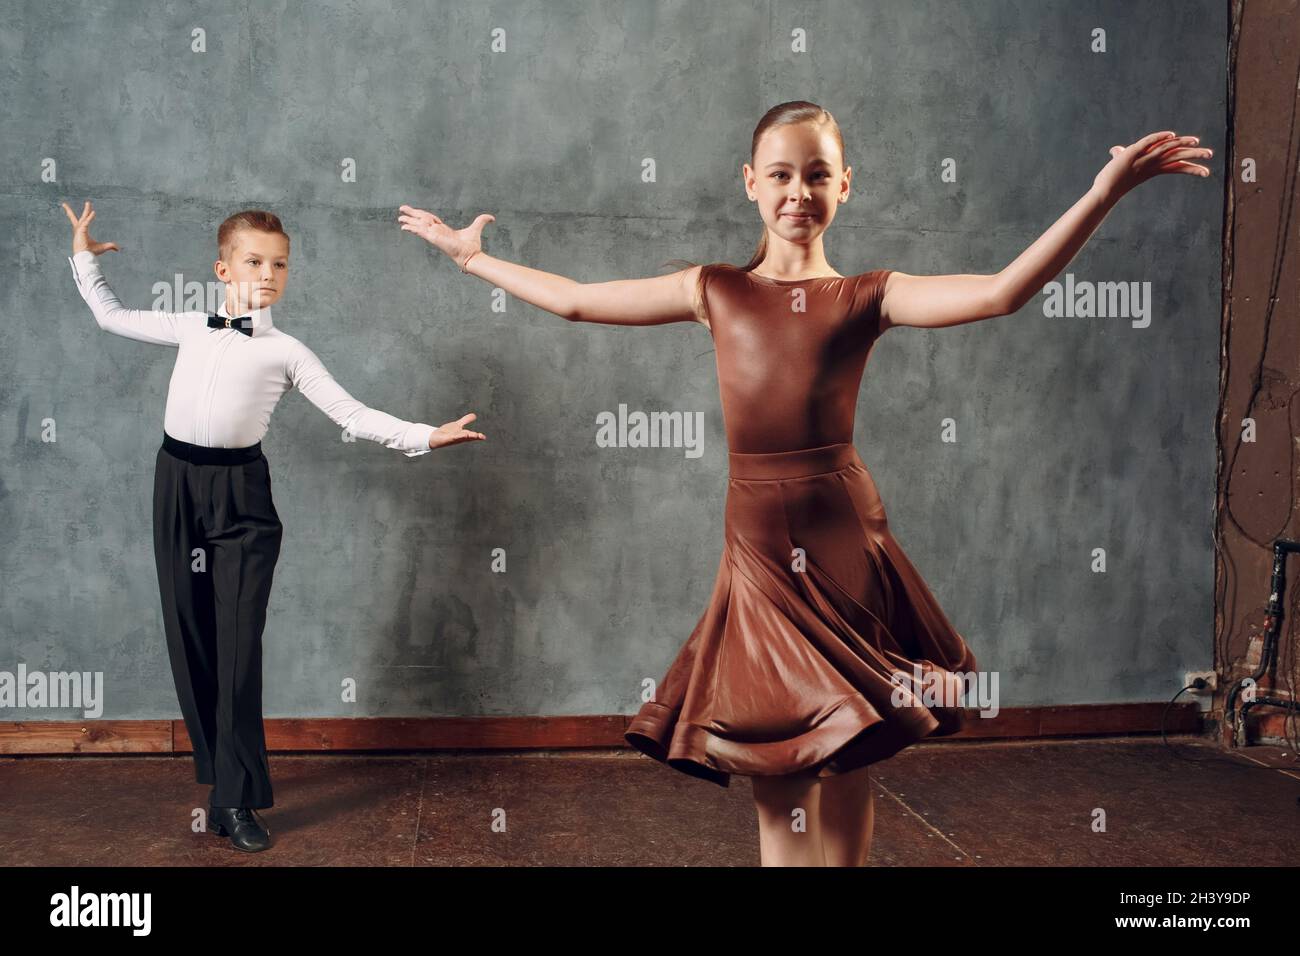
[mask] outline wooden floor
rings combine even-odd
[[[748,777],[734,777],[728,790],[669,769],[633,751],[562,751],[525,754],[271,755],[277,806],[262,812],[277,844],[262,854],[242,854],[222,838],[191,830],[192,813],[206,804],[207,788],[194,782],[189,757],[12,757],[0,759],[0,861],[5,865],[289,865],[468,866],[501,865],[758,866],[756,815]],[[1155,737],[1016,743],[937,743],[914,747],[870,769],[875,791],[875,835],[870,865],[1011,866],[1277,865],[1300,859],[1300,760],[1283,748],[1258,746],[1227,753],[1204,741],[1172,737],[1176,753]],[[1105,811],[1105,832],[1093,832],[1096,809]],[[492,826],[503,810],[505,832]]]

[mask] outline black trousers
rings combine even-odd
[[[262,638],[274,569],[279,556],[282,528],[271,495],[269,465],[259,444],[239,449],[210,448],[182,442],[166,434],[157,456],[154,492],[154,543],[166,639],[178,700],[193,749],[197,782],[212,784],[211,806],[269,808],[273,802],[262,715]]]

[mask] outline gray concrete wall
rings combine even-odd
[[[644,677],[659,678],[706,605],[720,553],[727,452],[708,331],[690,323],[639,329],[570,324],[517,300],[494,313],[490,289],[396,226],[396,206],[412,201],[458,225],[491,211],[485,245],[492,254],[587,282],[658,274],[665,259],[747,262],[762,227],[738,180],[755,123],[772,104],[805,97],[832,109],[844,129],[856,189],[826,238],[829,261],[846,275],[884,266],[916,274],[997,272],[1085,193],[1113,146],[1166,127],[1199,135],[1222,156],[1225,27],[1222,3],[1005,2],[504,4],[287,2],[231,6],[127,2],[6,5],[1,67],[0,360],[0,669],[104,671],[106,718],[176,717],[149,537],[152,472],[174,352],[100,332],[73,286],[63,201],[97,203],[96,238],[121,243],[104,268],[124,303],[147,308],[155,281],[210,280],[217,223],[248,205],[273,209],[293,235],[292,277],[275,321],[312,347],[354,396],[396,415],[437,424],[475,410],[488,442],[440,450],[414,461],[369,442],[343,443],[337,427],[294,391],[281,401],[264,444],[286,533],[264,640],[266,716],[632,713]],[[1210,666],[1212,642],[1211,497],[1214,487],[1222,179],[1162,177],[1126,197],[1067,270],[1088,281],[1150,282],[1152,320],[1045,317],[1041,297],[1014,316],[936,331],[892,329],[873,351],[860,396],[856,442],[881,491],[894,531],[985,668],[1000,671],[1001,706],[1167,700],[1186,669]],[[704,413],[703,456],[672,449],[596,448],[596,415],[628,407]],[[71,712],[8,709],[4,719],[67,718]],[[790,30],[806,29],[809,53],[791,53]],[[340,681],[358,680],[358,703],[340,701]],[[492,548],[506,549],[507,573],[492,573]],[[1107,573],[1091,571],[1092,549],[1106,549]],[[643,158],[656,159],[657,182],[641,181]],[[340,181],[344,158],[356,160],[357,182]],[[944,159],[956,160],[957,182],[940,181]],[[943,419],[955,420],[958,442],[941,441]],[[57,422],[57,442],[41,441],[42,420]],[[194,29],[205,30],[207,53],[191,52]],[[1106,31],[1107,53],[1091,52],[1095,29]],[[41,181],[44,159],[56,161],[56,182]],[[506,52],[492,52],[493,30],[505,30]]]

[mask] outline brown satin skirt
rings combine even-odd
[[[976,660],[890,532],[875,484],[851,443],[769,454],[730,454],[723,555],[709,604],[651,700],[631,720],[624,737],[631,746],[682,772],[728,787],[730,775],[839,774],[882,760],[923,738],[951,735],[961,728],[965,714],[952,693],[937,699],[914,680],[918,664],[925,679],[952,683],[977,670]]]

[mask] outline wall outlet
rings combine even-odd
[[[1217,674],[1213,671],[1204,671],[1200,672],[1185,672],[1183,682],[1184,686],[1189,686],[1198,678],[1204,679],[1208,686],[1203,690],[1198,690],[1194,688],[1187,692],[1192,694],[1203,693],[1209,693],[1217,690]]]

